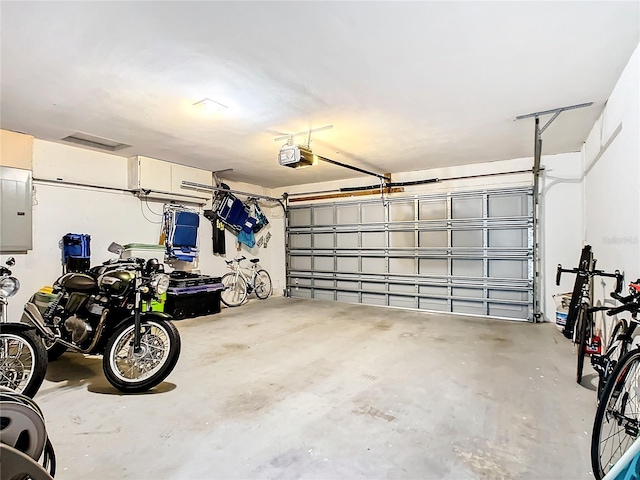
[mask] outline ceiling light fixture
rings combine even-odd
[[[193,104],[194,107],[202,108],[207,114],[223,110],[229,108],[224,105],[209,98],[205,98]]]

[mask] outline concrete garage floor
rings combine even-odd
[[[100,358],[68,354],[50,365],[47,378],[36,398],[45,413],[49,432],[58,456],[58,479],[81,479],[338,478],[569,479],[590,477],[589,447],[596,392],[575,384],[572,348],[554,326],[450,316],[311,300],[272,298],[263,302],[256,300],[213,316],[177,322],[182,338],[182,355],[176,368],[166,381],[148,394],[122,396],[104,380]]]

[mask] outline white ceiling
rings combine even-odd
[[[639,2],[227,2],[1,2],[1,127],[55,141],[78,131],[132,145],[117,153],[124,156],[139,154],[213,170],[235,169],[223,177],[272,187],[358,176],[354,172],[327,164],[298,171],[278,166],[276,135],[332,124],[335,128],[312,135],[313,151],[332,159],[382,173],[532,156],[533,120],[513,122],[516,115],[590,101],[596,102],[595,107],[563,113],[544,135],[544,154],[578,151],[639,40]],[[207,96],[229,107],[209,116],[191,105]]]

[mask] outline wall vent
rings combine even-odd
[[[130,145],[107,139],[82,133],[75,133],[71,135],[61,139],[62,141],[72,143],[105,151],[114,152],[132,146]]]

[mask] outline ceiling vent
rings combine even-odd
[[[62,141],[84,146],[110,152],[115,152],[132,146],[130,145],[107,139],[94,136],[82,133],[76,133],[61,139]]]

